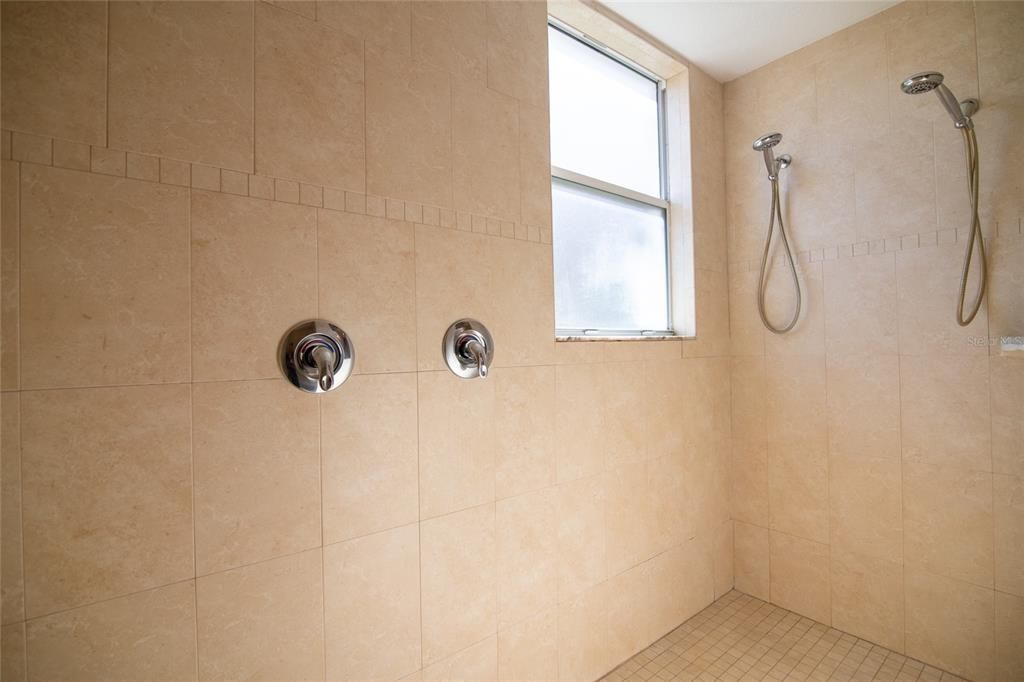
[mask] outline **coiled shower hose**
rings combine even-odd
[[[960,128],[963,136],[966,159],[968,187],[971,205],[971,222],[968,234],[967,246],[962,268],[957,307],[957,321],[960,326],[966,326],[972,322],[980,309],[986,288],[987,268],[983,237],[980,227],[979,208],[979,156],[976,136],[972,125],[968,124]],[[968,317],[963,316],[967,286],[975,244],[977,244],[980,261],[980,282],[977,296],[973,302]]]
[[[779,188],[778,169],[768,176],[771,182],[771,212],[768,231],[761,260],[757,299],[759,315],[765,327],[773,333],[780,334],[790,331],[795,325],[800,315],[802,304],[802,297],[795,264],[786,233],[782,213]],[[796,297],[795,309],[789,322],[782,327],[776,327],[768,319],[765,309],[765,296],[767,263],[776,222],[777,220],[779,233],[790,268]]]

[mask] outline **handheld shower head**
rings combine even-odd
[[[964,108],[949,89],[943,83],[944,79],[943,74],[936,72],[921,72],[910,76],[901,83],[901,88],[904,93],[914,95],[934,91],[943,105],[946,109],[957,128],[971,127],[970,115],[977,109],[977,102],[972,100],[965,100],[965,102],[974,102],[969,107],[969,112],[965,112]]]
[[[751,147],[755,150],[763,153],[765,165],[768,172],[769,178],[774,180],[777,175],[779,169],[787,167],[792,160],[787,156],[779,159],[785,163],[777,163],[772,148],[778,145],[782,139],[781,133],[770,133],[756,139]]]

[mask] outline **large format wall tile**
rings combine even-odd
[[[197,573],[202,575],[277,557],[318,546],[321,542],[320,462],[318,443],[319,421],[317,403],[282,380],[206,383],[193,385],[193,442],[195,478],[195,522]]]
[[[2,7],[2,124],[4,128],[102,145],[106,142],[107,3],[94,2],[8,2]]]
[[[444,371],[418,374],[419,428],[420,518],[430,518],[495,501],[495,381],[466,381]],[[490,376],[496,378],[501,373],[498,369]]]
[[[832,626],[898,652],[904,651],[904,615],[902,607],[904,599],[903,562],[886,557],[872,557],[832,547],[830,559],[831,605]]]
[[[898,460],[901,454],[900,359],[894,355],[850,355],[846,356],[828,356],[827,361],[828,433],[830,454],[857,458]]]
[[[783,533],[772,531],[770,542],[771,581],[770,588],[772,602],[805,616],[826,624],[831,623],[829,546]]]
[[[255,25],[255,170],[261,174],[303,180],[328,186],[358,191],[365,190],[365,109],[363,48],[360,42],[331,27],[264,3],[257,3]]]
[[[449,77],[446,72],[417,65],[408,58],[373,50],[366,50],[366,188],[368,193],[384,196],[394,196],[435,206],[452,207],[452,115]],[[394,4],[361,2],[352,5]]]
[[[195,586],[191,580],[53,615],[28,622],[27,634],[28,666],[32,680],[65,680],[72,681],[137,679],[177,681],[196,680]]]
[[[558,510],[556,488],[548,488],[497,502],[495,512],[497,599],[498,603],[498,625],[500,629],[557,605],[558,569]]]
[[[317,216],[317,243],[319,316],[340,326],[348,333],[356,347],[355,372],[413,371],[416,367],[414,230],[411,224],[383,218],[320,210]]]
[[[933,664],[969,679],[987,680],[992,678],[994,653],[993,632],[994,610],[994,594],[992,590],[908,567],[905,574],[906,604],[906,654]]]
[[[423,664],[435,663],[497,631],[495,509],[493,503],[461,511],[421,523],[421,564],[423,644]]]
[[[220,380],[270,378],[278,376],[277,349],[280,338],[289,327],[301,320],[316,317],[316,212],[312,208],[193,190],[191,211],[192,255],[192,340],[194,377],[199,380]]]
[[[324,547],[324,574],[327,669],[327,679],[398,679],[419,669],[421,662],[420,556],[418,525],[414,524]]]
[[[552,367],[508,367],[496,374],[495,401],[500,408],[495,411],[495,493],[498,500],[552,485],[556,479],[556,462],[554,436],[555,412],[555,383],[556,369]]]
[[[14,624],[3,626],[0,632],[0,650],[2,650],[2,657],[0,657],[0,676],[9,682],[27,682],[26,660],[25,623],[19,622]]]
[[[404,1],[384,2],[366,2],[362,0],[317,0],[316,16],[317,20],[335,27],[354,39],[366,41],[367,45],[381,52],[388,52],[407,57],[411,49],[412,3]]]
[[[498,635],[498,680],[509,682],[521,680],[552,680],[558,678],[558,608],[554,607],[532,618],[500,631]]]
[[[995,588],[1024,598],[1024,479],[1013,476],[1006,476],[996,474],[993,480],[995,536]]]
[[[992,426],[992,452],[993,470],[998,473],[1006,473],[1024,477],[1024,363],[1016,362],[1015,358],[992,357],[989,362],[990,384],[990,403]]]
[[[2,543],[0,547],[0,618],[3,624],[21,621],[25,619],[23,566],[22,561],[22,484],[20,404],[20,393],[4,393],[0,398],[0,478],[2,482],[2,510],[0,514],[2,521]]]
[[[999,682],[1010,682],[1024,678],[1024,651],[1020,646],[1020,633],[1024,631],[1024,598],[995,591],[995,679]]]
[[[20,388],[19,336],[20,330],[20,164],[3,160],[0,175],[2,186],[0,190],[0,274],[0,322],[2,326],[0,338],[0,388],[6,390]]]
[[[188,192],[181,188],[26,164],[22,169],[21,200],[21,362],[22,388],[171,382],[188,380]],[[53,266],[56,258],[63,267]]]
[[[288,679],[315,680],[324,678],[324,650],[323,567],[320,548],[306,552],[200,578],[196,582],[196,594],[200,680],[243,679]]]
[[[415,374],[358,375],[351,377],[342,388],[321,398],[321,434],[324,542],[328,544],[416,522],[419,516],[417,405],[417,379]]]
[[[891,253],[878,256],[840,259],[826,262],[824,266],[825,280],[825,325],[827,353],[829,357],[853,354],[874,355],[894,355],[898,352],[897,333],[895,260]]]
[[[253,4],[240,2],[168,3],[155,2],[133,3],[116,2],[110,5],[109,146],[252,172],[253,166]]]
[[[194,575],[192,541],[192,511],[189,442],[188,386],[178,385],[29,392],[22,394],[22,457],[26,607],[29,618],[185,579]]]
[[[453,156],[455,203],[457,209],[508,220],[520,220],[519,125],[516,100],[497,92],[456,81],[453,85]]]

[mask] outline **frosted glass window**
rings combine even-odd
[[[669,330],[667,254],[665,211],[661,208],[556,178],[552,183],[554,230],[553,246],[555,279],[555,308],[557,329],[564,331],[590,329],[614,332],[664,331]]]
[[[552,165],[656,197],[661,196],[658,83],[554,27],[549,27],[549,61]]]

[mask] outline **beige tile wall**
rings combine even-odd
[[[729,511],[730,375],[721,86],[695,69],[690,71],[698,341],[554,344],[544,3],[316,2],[160,4],[4,2],[3,17],[2,671],[4,679],[585,679],[598,677],[733,587],[733,538]],[[356,374],[336,392],[317,398],[296,392],[279,377],[274,357],[279,335],[292,323],[319,314],[350,331],[357,348]],[[488,323],[497,341],[496,369],[486,382],[459,382],[444,369],[437,347],[448,323],[465,315]],[[1000,441],[1008,448],[1016,426],[1007,413]]]
[[[1024,463],[1024,360],[1002,357],[988,339],[1024,333],[1024,257],[1021,144],[1024,133],[1024,51],[1024,4],[1011,2],[906,2],[725,85],[727,196],[732,352],[733,503],[736,588],[974,680],[1018,680],[1024,676],[1022,637],[1024,556],[1021,540]],[[960,140],[934,96],[908,97],[897,88],[904,76],[927,69],[940,70],[958,97],[980,97],[982,108],[975,119],[981,150],[981,202],[991,270],[986,305],[967,329],[954,322],[954,301],[964,246],[967,199]],[[764,241],[768,186],[760,159],[749,147],[757,136],[776,129],[785,135],[780,150],[795,158],[783,181],[790,232],[799,254],[805,312],[793,333],[780,338],[764,331],[754,306],[759,253]],[[786,271],[777,265],[770,281],[769,308],[781,320],[793,302]]]

